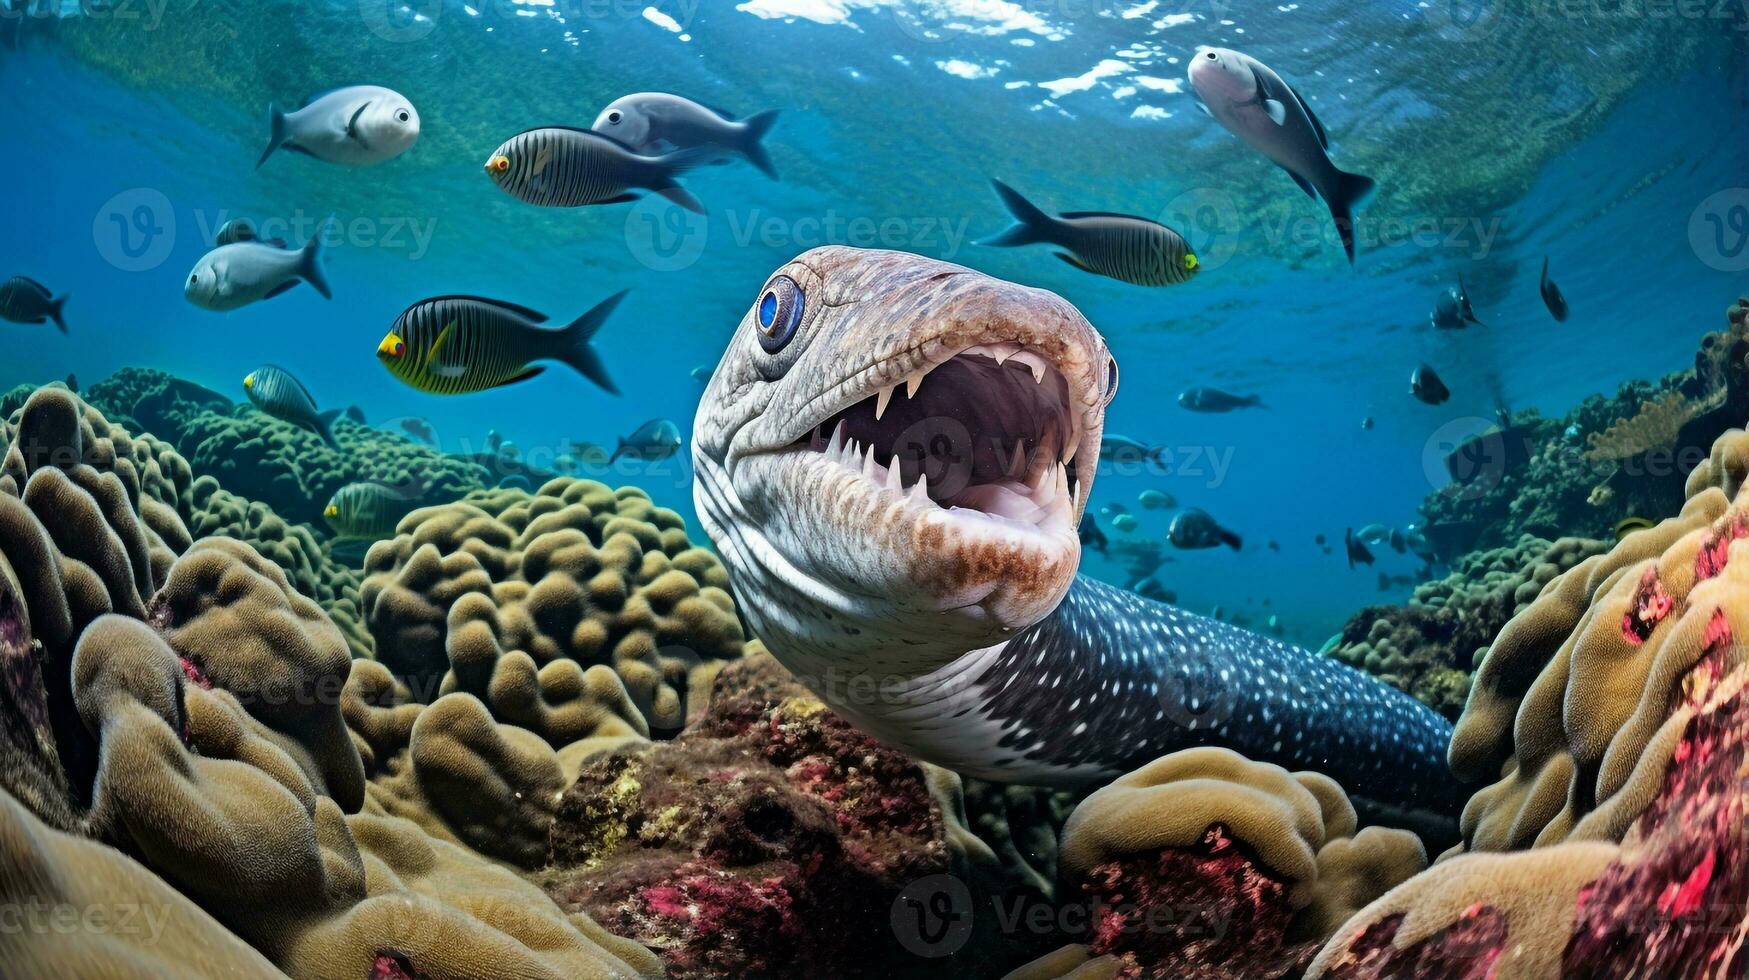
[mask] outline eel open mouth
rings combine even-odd
[[[1062,532],[1075,522],[1078,481],[1072,464],[1084,434],[1066,377],[1043,356],[1016,343],[976,345],[880,389],[819,422],[794,448],[821,454],[826,461],[860,473],[875,491],[902,494],[915,506],[939,507],[961,517],[981,518],[1024,529]]]

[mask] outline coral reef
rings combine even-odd
[[[1529,412],[1515,416],[1510,445],[1489,447],[1488,457],[1500,461],[1483,480],[1456,482],[1433,492],[1421,504],[1429,536],[1448,541],[1447,559],[1471,550],[1508,546],[1526,533],[1549,539],[1567,535],[1604,539],[1622,517],[1667,514],[1681,506],[1685,478],[1705,456],[1714,439],[1749,416],[1749,300],[1741,299],[1727,311],[1724,329],[1702,336],[1693,367],[1670,375],[1653,384],[1641,381],[1625,383],[1613,397],[1591,396],[1556,422]]]
[[[1455,720],[1469,695],[1470,675],[1497,634],[1512,617],[1526,609],[1548,583],[1581,560],[1604,551],[1603,543],[1586,539],[1566,538],[1551,542],[1525,534],[1515,545],[1471,553],[1458,560],[1448,577],[1418,586],[1405,606],[1371,606],[1357,613],[1323,651],[1348,664],[1371,672]]]
[[[511,488],[477,492],[454,504],[419,510],[405,518],[396,537],[371,547],[359,599],[381,660],[422,700],[456,691],[472,693],[490,706],[494,717],[535,731],[557,747],[579,739],[598,725],[603,710],[619,714],[639,734],[672,733],[703,711],[717,669],[740,653],[744,636],[727,590],[727,574],[714,554],[690,544],[678,513],[654,506],[641,490],[560,477],[533,494]]]
[[[1749,708],[1742,700],[1749,664],[1738,641],[1749,621],[1749,498],[1743,491],[1749,468],[1749,434],[1734,429],[1719,438],[1687,480],[1688,500],[1678,515],[1630,536],[1559,577],[1506,626],[1484,659],[1450,749],[1454,772],[1468,780],[1498,780],[1475,793],[1463,813],[1461,850],[1361,912],[1318,957],[1313,976],[1381,976],[1434,969],[1447,974],[1553,977],[1571,975],[1740,975],[1747,966],[1737,937],[1749,924],[1749,852],[1743,836],[1749,756]]]
[[[1294,773],[1217,748],[1197,748],[1168,755],[1091,794],[1075,811],[1064,828],[1060,869],[1064,893],[1085,896],[1090,905],[1086,938],[1018,970],[1016,976],[1230,977],[1261,978],[1299,975],[1325,938],[1352,913],[1426,866],[1421,840],[1407,832],[1370,826],[1356,834],[1356,815],[1341,787],[1317,773]]]

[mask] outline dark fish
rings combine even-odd
[[[619,439],[617,447],[608,460],[609,465],[624,456],[651,462],[670,458],[677,453],[682,443],[681,435],[677,425],[668,419],[653,419],[640,426],[630,435]]]
[[[488,453],[495,454],[498,452],[504,441],[501,435],[495,430],[489,430],[485,440],[485,448]]]
[[[1108,554],[1109,540],[1098,526],[1094,518],[1090,515],[1085,517],[1079,530],[1079,541],[1084,548],[1089,548],[1103,555]]]
[[[1363,542],[1355,534],[1351,528],[1345,532],[1345,543],[1348,565],[1352,569],[1358,564],[1373,565],[1375,560],[1373,555]]]
[[[360,482],[343,486],[331,498],[324,511],[324,517],[339,537],[352,539],[381,540],[392,537],[401,519],[421,505],[419,497],[399,489],[372,482]]]
[[[1192,411],[1206,413],[1223,413],[1250,407],[1264,407],[1259,395],[1237,395],[1219,389],[1207,387],[1194,387],[1179,394],[1177,401],[1183,407]]]
[[[1360,426],[1363,431],[1371,430],[1375,424],[1373,417],[1369,416],[1363,418]]]
[[[1315,536],[1315,543],[1320,546],[1327,544],[1327,539],[1325,535],[1320,533]]]
[[[25,324],[38,324],[53,321],[62,334],[69,332],[62,313],[68,295],[55,300],[48,289],[41,284],[27,277],[19,276],[11,279],[0,286],[0,317],[11,322]]]
[[[408,417],[400,420],[399,426],[403,431],[417,439],[428,444],[435,444],[436,440],[435,433],[429,422],[422,418]]]
[[[1268,549],[1275,552],[1280,552],[1281,547],[1278,541],[1272,539],[1267,542]]]
[[[740,156],[774,180],[777,173],[761,141],[778,118],[777,110],[762,111],[739,122],[729,114],[669,93],[645,92],[622,97],[609,104],[593,123],[592,130],[612,137],[642,155],[670,149],[703,148]]]
[[[1109,212],[1067,212],[1053,218],[999,180],[991,183],[1017,223],[1012,228],[980,244],[1003,248],[1046,242],[1064,249],[1054,254],[1067,263],[1088,272],[1143,286],[1161,286],[1183,283],[1198,273],[1201,264],[1181,234],[1159,223],[1141,217]]]
[[[65,384],[70,391],[76,394],[79,392],[79,387],[76,374],[70,372],[65,379]]]
[[[244,242],[263,241],[278,248],[285,249],[288,244],[282,239],[261,240],[252,222],[245,218],[237,218],[227,222],[220,228],[214,242],[215,247]]]
[[[1408,538],[1401,529],[1392,529],[1387,542],[1394,552],[1399,554],[1403,554],[1407,552],[1408,544]]]
[[[710,152],[695,148],[679,150],[660,156],[643,156],[610,136],[586,130],[549,126],[520,133],[499,147],[484,166],[488,174],[502,190],[525,202],[546,207],[576,207],[593,204],[622,203],[638,199],[631,189],[648,189],[695,213],[706,213],[701,203],[675,181],[675,177],[708,160]]]
[[[1354,533],[1357,538],[1365,544],[1374,545],[1385,542],[1392,533],[1391,529],[1382,524],[1374,523],[1366,526]]]
[[[1134,590],[1139,595],[1156,601],[1168,603],[1176,603],[1177,597],[1174,592],[1165,588],[1156,579],[1148,578],[1139,583]]]
[[[341,409],[319,414],[314,400],[302,383],[285,369],[271,365],[266,365],[247,375],[242,382],[252,404],[265,414],[316,433],[332,448],[341,449],[331,432],[332,422],[341,416]]]
[[[1565,322],[1569,314],[1568,304],[1558,286],[1549,276],[1549,261],[1545,256],[1539,284],[1540,293],[1546,307],[1557,322]]]
[[[1149,447],[1129,437],[1118,435],[1106,435],[1101,438],[1100,457],[1101,461],[1110,463],[1133,464],[1152,462],[1165,467],[1161,456],[1165,448],[1161,446]]]
[[[1431,325],[1437,329],[1450,330],[1462,329],[1471,324],[1486,326],[1476,317],[1461,276],[1456,287],[1449,288],[1440,294],[1430,318]]]
[[[1413,373],[1411,379],[1411,392],[1415,398],[1429,405],[1439,405],[1450,399],[1450,391],[1430,365],[1422,364]]]
[[[538,327],[548,318],[527,308],[497,300],[461,295],[437,297],[416,303],[401,314],[376,351],[379,359],[397,378],[417,390],[437,394],[457,394],[481,391],[530,379],[545,370],[532,362],[551,359],[563,362],[611,394],[620,393],[590,341],[627,293],[621,290],[560,329]]]
[[[1649,529],[1656,526],[1654,522],[1646,518],[1638,516],[1630,516],[1617,523],[1615,530],[1616,541],[1620,541],[1634,532]]]
[[[1240,549],[1242,542],[1240,536],[1218,524],[1213,517],[1206,512],[1196,508],[1189,508],[1178,513],[1171,522],[1168,532],[1168,540],[1176,547],[1187,550],[1212,548],[1224,544],[1236,551]]]

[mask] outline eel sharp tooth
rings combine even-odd
[[[882,418],[894,393],[896,386],[887,386],[881,390],[877,397],[877,404],[875,410],[875,417],[878,422]]]
[[[1055,478],[1052,500],[1071,495],[1068,484],[1068,471],[1066,466],[1059,465],[1052,467]],[[1071,508],[1075,502],[1071,496]]]
[[[861,465],[861,472],[865,479],[873,480],[875,475],[875,468],[877,465],[875,461],[873,444],[871,442],[866,449]]]
[[[924,378],[933,367],[926,367],[913,373],[907,377],[905,382],[907,397],[909,399],[914,397]]]
[[[926,473],[920,472],[918,480],[911,488],[908,492],[908,496],[912,498],[924,501],[928,501],[927,488],[927,480]]]
[[[1000,367],[1010,358],[1023,349],[1020,343],[996,343],[983,346],[988,351]]]
[[[1022,350],[1012,355],[1010,359],[1018,361],[1028,367],[1032,374],[1036,383],[1042,383],[1048,365],[1042,356],[1032,351]]]
[[[833,431],[826,450],[827,454],[836,459],[843,445],[846,425],[845,420],[841,419]]]
[[[888,464],[885,485],[887,490],[903,491],[900,461],[895,453]]]

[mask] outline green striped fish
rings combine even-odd
[[[244,377],[243,385],[252,404],[261,411],[273,417],[306,429],[318,435],[332,448],[341,448],[331,432],[332,423],[342,414],[341,410],[319,413],[311,395],[299,380],[288,371],[275,365],[264,365]]]
[[[590,341],[628,291],[616,293],[563,328],[550,329],[537,326],[548,319],[537,311],[498,300],[460,295],[431,298],[415,304],[402,313],[377,349],[378,358],[397,378],[415,389],[434,394],[458,394],[476,392],[523,381],[542,373],[544,367],[532,366],[534,361],[555,360],[565,363],[611,394],[620,394]]]
[[[324,510],[324,517],[340,538],[382,540],[392,537],[400,520],[422,504],[416,496],[379,483],[360,482],[345,485],[335,493]]]
[[[1065,250],[1056,253],[1059,258],[1081,270],[1139,285],[1161,286],[1185,283],[1199,271],[1200,262],[1183,236],[1163,224],[1136,216],[1107,212],[1067,212],[1052,218],[999,180],[991,182],[1017,223],[1001,234],[980,243],[988,246],[1009,247],[1038,243],[1054,244]]]
[[[631,189],[649,189],[696,213],[705,213],[701,203],[674,180],[675,176],[712,159],[711,147],[690,147],[659,156],[642,155],[612,137],[588,130],[560,127],[545,127],[518,134],[498,148],[484,165],[487,173],[501,189],[524,202],[546,207],[575,207],[593,204],[629,202],[638,198]]]

